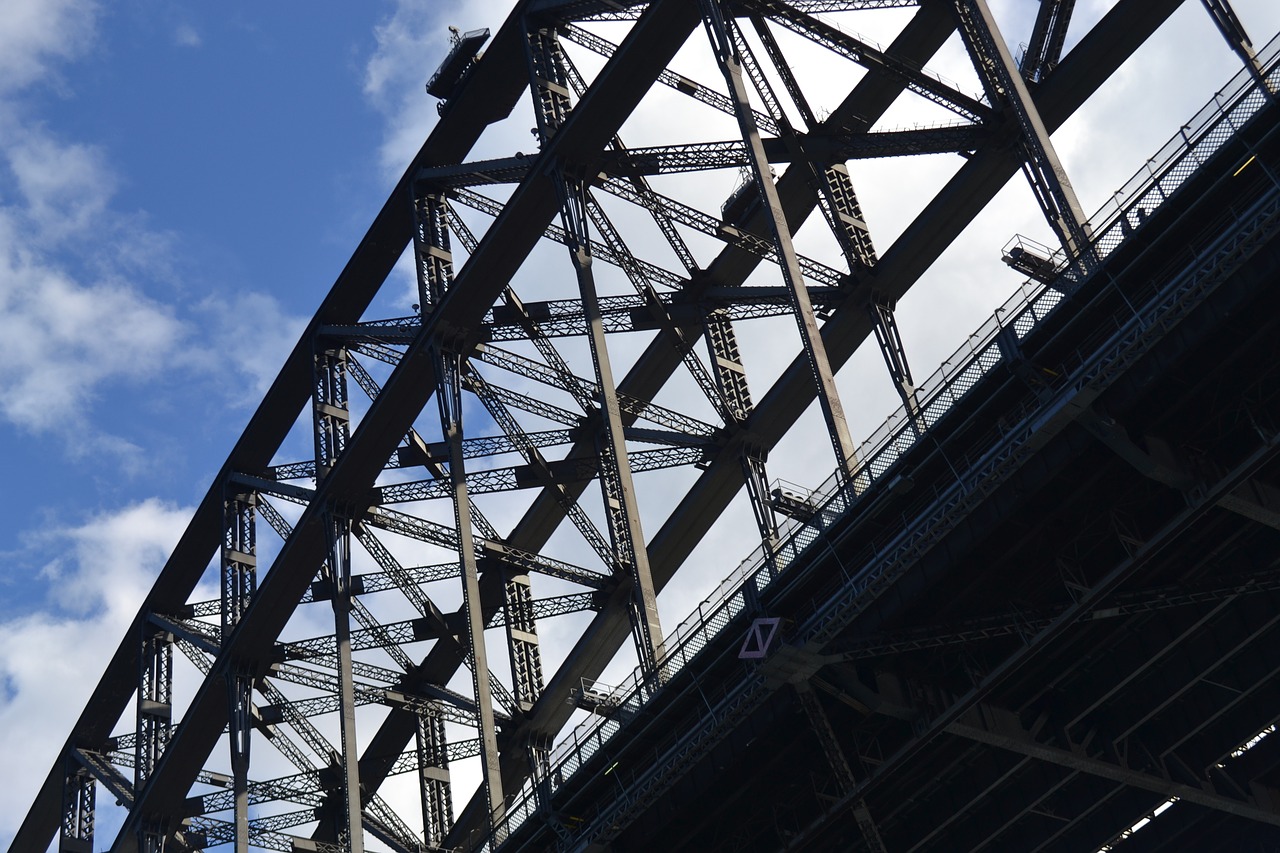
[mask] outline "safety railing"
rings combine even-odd
[[[1027,281],[917,389],[917,414],[899,408],[859,447],[849,487],[835,473],[808,497],[818,509],[808,520],[787,519],[772,550],[760,544],[665,640],[665,654],[658,666],[666,681],[686,666],[719,632],[758,599],[758,595],[843,516],[913,447],[921,434],[941,418],[989,372],[1006,359],[1001,352],[1001,336],[1022,340],[1055,309],[1066,293],[1082,284],[1082,276],[1060,256],[1053,258],[1063,272],[1051,286]],[[1242,70],[1090,219],[1097,259],[1103,260],[1129,237],[1259,111],[1268,99],[1252,76]],[[595,756],[640,708],[663,689],[638,668],[610,694],[608,705],[616,710],[586,719],[553,749],[538,778],[530,778],[512,798],[496,837],[502,838],[538,812],[539,798],[550,796],[585,763]],[[1271,88],[1280,88],[1279,35],[1258,53]]]

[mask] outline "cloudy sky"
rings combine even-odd
[[[392,0],[363,4],[297,2],[205,4],[175,0],[7,0],[0,22],[0,362],[0,503],[0,746],[8,779],[0,807],[0,844],[7,844],[129,618],[293,342],[436,118],[422,85],[447,48],[445,26],[500,26],[506,4]],[[1055,140],[1087,211],[1095,209],[1236,70],[1236,64],[1198,2],[1190,2]],[[998,263],[999,249],[1016,231],[1048,239],[1025,187],[1013,184],[901,306],[900,320],[918,378],[928,374],[1020,282]],[[883,249],[959,163],[958,157],[856,164],[853,171],[876,242]],[[896,400],[873,353],[856,357],[840,381],[858,441],[876,426]],[[813,486],[829,468],[812,441],[783,447],[771,473]],[[1280,29],[1280,8],[1268,0],[1241,0],[1235,7],[1259,46]],[[531,149],[527,101],[518,119],[483,142],[485,157]],[[663,597],[673,623],[737,561],[715,561],[686,592]],[[1030,0],[992,3],[1009,42],[1025,42],[1035,10]],[[679,124],[659,117],[632,129],[632,146],[660,138]],[[896,18],[874,18],[850,26],[888,42]],[[938,59],[944,73],[976,89],[963,63],[954,69],[954,43]],[[1075,36],[1111,4],[1081,0]],[[402,279],[382,304],[407,314],[411,291]],[[681,55],[689,75],[719,85],[698,54]],[[894,118],[900,125],[932,119],[905,104]],[[732,175],[710,189],[722,194],[701,207],[714,212]],[[801,234],[799,244],[817,255],[824,244]]]

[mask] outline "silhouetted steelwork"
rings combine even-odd
[[[1280,544],[1280,382],[1274,360],[1280,221],[1275,44],[1257,51],[1226,0],[1203,3],[1245,70],[1095,217],[1085,218],[1050,137],[1173,11],[1177,0],[1122,0],[1064,56],[1072,1],[1044,0],[1020,64],[983,0],[622,0],[521,0],[500,30],[460,33],[429,84],[441,117],[284,365],[153,587],[29,811],[13,849],[93,850],[98,784],[124,809],[112,850],[363,850],[367,837],[394,851],[509,849],[1010,849],[1100,849],[1145,817],[1156,827],[1125,845],[1222,846],[1278,838],[1278,682],[1275,547]],[[893,307],[985,204],[1021,169],[1059,248],[1014,238],[1004,261],[1032,278],[930,379],[913,378]],[[846,162],[855,158],[960,153],[965,163],[893,244],[878,251]],[[685,623],[664,632],[656,597],[742,490],[760,545]],[[849,435],[835,373],[873,335],[904,407],[861,447]],[[738,138],[628,148],[621,129],[649,93],[664,86],[737,127]],[[835,474],[811,495],[769,483],[768,454],[816,401]],[[751,391],[739,324],[786,314],[796,321],[798,351],[762,397]],[[793,71],[786,31],[867,71],[828,112]],[[485,129],[512,114],[529,91],[538,153],[468,160]],[[880,48],[817,15],[888,7],[914,10],[892,45]],[[368,318],[369,306],[407,249],[418,284],[412,317]],[[975,96],[924,69],[929,58],[957,31],[984,91]],[[673,196],[669,174],[738,169],[709,212]],[[952,113],[951,125],[882,130],[876,123],[903,92]],[[669,67],[684,43],[705,36],[723,81],[694,81]],[[839,252],[834,264],[798,253],[792,237],[814,210]],[[585,613],[577,639],[552,668],[538,622]],[[681,498],[641,498],[635,474],[691,468]],[[524,512],[503,534],[475,499],[491,493],[524,493]],[[542,240],[567,248],[575,287],[558,289],[534,253]],[[603,689],[596,680],[630,638],[637,668],[623,684]],[[453,785],[468,766],[480,784],[458,813]],[[605,58],[597,74],[584,73],[566,48]],[[611,44],[592,25],[624,21],[628,35]],[[643,335],[645,347],[618,358],[618,334]],[[527,263],[537,299],[518,297],[515,278]],[[218,574],[218,599],[196,597],[206,572]],[[647,536],[640,518],[665,519]]]

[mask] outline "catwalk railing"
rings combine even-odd
[[[998,339],[1010,333],[1021,342],[1062,302],[1063,294],[1082,286],[1084,277],[1059,254],[1052,259],[1060,273],[1049,285],[1027,281],[917,389],[918,412],[913,416],[901,406],[859,447],[851,484],[842,490],[836,473],[814,491],[810,500],[819,509],[808,521],[789,520],[782,528],[775,548],[758,547],[665,640],[666,653],[658,668],[668,680],[691,662],[705,646],[740,614],[816,541],[867,496],[873,485],[881,485],[898,460],[993,368],[1005,361]],[[1249,73],[1243,70],[1226,85],[1090,218],[1091,247],[1101,262],[1129,238],[1264,106],[1270,96]],[[648,680],[639,667],[611,692],[608,715],[593,714],[556,745],[538,778],[529,778],[512,799],[495,837],[504,838],[539,811],[539,797],[549,797],[606,744],[642,706],[662,692],[662,686]],[[1280,39],[1277,35],[1258,54],[1271,90],[1280,89]],[[943,499],[944,487],[934,486],[935,500]]]

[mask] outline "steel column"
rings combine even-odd
[[[139,666],[137,699],[134,791],[142,791],[168,746],[172,736],[173,635],[148,621],[141,624],[141,651]],[[143,853],[162,850],[165,842],[166,832],[148,816],[144,816],[137,829],[138,848]]]
[[[313,360],[313,408],[314,440],[317,482],[324,480],[346,447],[350,431],[346,375],[347,351],[340,348],[328,348],[318,341]]]
[[[252,724],[252,679],[248,674],[232,673],[227,676],[229,699],[229,725],[228,730],[232,776],[232,790],[234,797],[234,853],[248,853],[249,848],[248,797],[248,777]]]
[[[335,834],[341,846],[350,853],[362,853],[364,845],[355,714],[356,702],[354,688],[350,622],[352,607],[350,548],[351,544],[351,522],[338,507],[325,507],[322,519],[326,545],[326,559],[322,569],[322,579],[327,584],[333,611],[341,743],[336,759],[341,801],[332,811]],[[328,349],[318,341],[313,363],[313,418],[317,484],[327,477],[346,447],[350,431],[346,370],[347,352],[342,349]]]
[[[140,627],[142,651],[138,676],[137,707],[137,738],[135,754],[135,789],[142,790],[169,742],[172,728],[172,706],[173,672],[172,651],[173,635],[149,622],[144,622]]]
[[[664,652],[655,592],[626,449],[622,413],[610,363],[592,265],[591,241],[587,226],[591,216],[587,188],[581,180],[565,174],[571,164],[559,163],[552,177],[560,204],[561,219],[577,280],[599,397],[597,401],[602,431],[599,438],[600,480],[609,531],[618,565],[628,571],[633,588],[628,608],[639,661],[650,678],[660,678],[658,668]],[[544,142],[552,139],[570,110],[568,80],[555,31],[541,28],[529,32],[529,61],[539,132]]]
[[[224,643],[247,608],[257,585],[255,516],[256,496],[253,492],[233,489],[229,487],[224,501],[223,520],[224,534],[221,552],[221,636]]]
[[[224,644],[247,609],[256,587],[256,541],[255,518],[256,495],[252,492],[229,490],[224,505],[224,534],[221,555],[221,637]],[[252,678],[249,673],[232,672],[227,675],[229,715],[229,743],[234,799],[235,853],[247,853],[249,842],[248,811],[248,773],[250,758]]]
[[[703,327],[715,379],[733,417],[728,423],[740,428],[754,407],[735,331],[728,313],[721,308],[703,313]],[[746,492],[761,539],[772,558],[777,535],[777,522],[769,496],[769,482],[766,468],[767,452],[765,448],[744,443],[741,454],[741,464]]]
[[[784,282],[788,288],[806,359],[813,375],[832,446],[836,456],[837,470],[847,477],[852,475],[856,449],[850,434],[834,378],[792,242],[790,233],[748,97],[743,77],[743,66],[718,0],[701,0],[703,19],[713,50],[730,90],[743,139],[750,149],[753,180],[759,195],[774,242]]]
[[[66,759],[67,770],[63,790],[63,816],[58,849],[60,853],[93,853],[94,836],[96,780],[90,772],[72,756],[68,755]]]
[[[916,390],[897,323],[893,304],[873,297],[868,309],[871,317],[873,331],[896,390],[903,403],[905,410],[915,423],[918,419],[920,412],[916,394]],[[923,425],[917,424],[917,430],[921,429]]]
[[[504,584],[504,604],[506,628],[515,698],[519,710],[527,712],[541,693],[543,686],[543,677],[534,606],[529,575],[518,571],[509,571]]]
[[[359,765],[355,718],[356,700],[354,689],[352,650],[350,625],[351,601],[350,521],[331,511],[326,514],[325,524],[329,555],[325,565],[324,575],[332,592],[331,602],[334,614],[334,635],[339,692],[338,707],[340,722],[340,749],[336,758],[339,763],[336,769],[340,791],[340,808],[334,809],[335,830],[340,845],[350,853],[360,853],[364,850]]]
[[[1041,0],[1031,38],[1020,63],[1021,74],[1027,81],[1039,83],[1056,67],[1061,55],[1076,0]]]
[[[419,713],[416,746],[425,843],[431,847],[440,847],[453,821],[453,814],[447,742],[443,715],[430,710],[424,710]]]
[[[587,230],[586,188],[580,182],[570,181],[560,174],[557,184],[562,206],[562,219],[566,232],[571,235],[570,250],[579,286],[596,380],[599,390],[599,410],[603,434],[599,438],[601,486],[610,533],[618,563],[628,569],[633,587],[629,611],[639,659],[649,677],[659,677],[658,668],[663,655],[663,636],[657,609],[656,598],[625,441],[621,409],[610,363],[594,279]]]
[[[450,249],[450,223],[455,222],[442,195],[428,194],[415,202],[415,248],[419,258],[418,276],[421,312],[425,322],[430,310],[451,288],[453,281],[452,255]],[[528,574],[519,572],[512,574],[504,589],[504,605],[507,612],[507,635],[515,693],[512,698],[513,710],[528,710],[542,689],[541,658],[535,620],[527,605],[532,597]],[[462,362],[450,359],[448,366],[438,371],[442,424],[450,456],[450,481],[456,512],[459,508],[458,482],[463,481],[461,498],[466,507],[468,520],[477,522],[486,538],[497,539],[496,533],[470,501],[466,491],[462,447],[461,398]],[[487,671],[487,656],[483,652],[483,614],[479,614],[480,633],[478,641],[473,631],[469,651],[477,684],[483,680],[491,690],[496,684]],[[505,408],[490,395],[484,398],[487,406],[501,425],[517,429],[513,418],[499,420],[496,408],[506,415]],[[470,590],[465,559],[460,552],[460,564],[464,582],[464,592]],[[513,292],[507,289],[508,300],[519,304]],[[455,427],[458,454],[454,454],[454,437],[451,432]],[[482,725],[481,742],[489,744]],[[524,437],[525,450],[531,450],[531,443]],[[439,833],[447,832],[447,826],[439,826]],[[482,651],[478,658],[475,653],[477,645]],[[491,797],[491,814],[496,814]],[[458,527],[460,542],[464,532]],[[491,754],[496,755],[496,740]],[[508,437],[517,440],[508,429]],[[475,373],[476,381],[484,380]]]
[[[463,435],[463,414],[461,392],[461,362],[458,354],[444,351],[437,345],[432,352],[438,378],[437,397],[443,433],[449,449],[449,469],[452,488],[455,526],[457,532],[465,619],[467,652],[470,658],[474,695],[479,723],[483,784],[486,794],[488,824],[491,830],[502,822],[504,800],[492,694],[484,635],[485,620],[482,605],[462,445]]]
[[[414,199],[415,223],[413,238],[417,268],[417,279],[419,290],[420,309],[425,317],[433,306],[445,295],[452,283],[453,277],[453,264],[449,238],[447,206],[444,196],[437,194],[430,193]]]
[[[1274,94],[1274,89],[1267,80],[1247,32],[1231,6],[1229,0],[1202,0],[1203,4],[1231,49],[1239,55],[1249,72],[1266,92]]]
[[[1008,112],[1014,121],[1018,132],[1023,171],[1050,226],[1056,233],[1068,258],[1087,272],[1096,265],[1087,219],[1052,144],[1049,133],[987,5],[985,0],[954,0],[959,31],[990,101]]]

